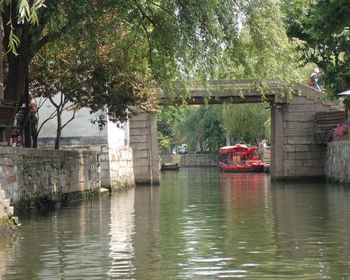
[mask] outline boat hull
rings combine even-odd
[[[179,164],[177,163],[173,163],[175,164],[162,164],[161,167],[161,171],[172,170],[179,170],[180,168]]]
[[[259,164],[261,163],[255,164],[245,164],[229,165],[220,162],[219,165],[220,169],[224,171],[225,172],[264,172],[264,164]]]

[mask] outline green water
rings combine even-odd
[[[171,171],[162,173],[160,186],[140,187],[55,211],[44,215],[38,215],[22,220],[23,225],[17,239],[0,241],[0,279],[195,279],[350,279],[350,187],[346,188],[318,183],[271,183],[268,174],[243,174],[221,173],[214,169],[183,169],[179,172]]]

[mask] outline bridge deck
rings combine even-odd
[[[234,103],[258,103],[264,101],[266,101],[270,103],[274,101],[276,96],[282,92],[286,92],[286,87],[278,79],[266,79],[261,81],[253,80],[218,80],[210,81],[206,84],[199,82],[193,82],[188,86],[187,95],[183,95],[172,97],[164,96],[160,98],[160,105],[165,105],[186,103],[190,105],[201,104],[211,104]]]

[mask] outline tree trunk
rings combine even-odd
[[[6,130],[6,138],[10,140],[10,130],[15,118],[19,103],[23,97],[25,88],[25,82],[29,67],[29,63],[32,57],[31,39],[30,32],[30,25],[27,23],[18,23],[17,14],[17,0],[11,0],[8,2],[3,4],[3,10],[0,18],[3,30],[2,31],[2,38],[1,46],[3,50],[1,53],[2,58],[1,62],[1,66],[6,65],[0,74],[3,86],[0,90],[0,98],[2,97],[5,103],[13,105],[13,111],[8,118],[7,122],[9,126]],[[20,42],[16,49],[17,54],[10,52],[8,52],[9,38],[11,31],[10,21],[12,23],[13,33],[19,38]]]
[[[3,45],[3,31],[2,18],[0,14],[0,100],[3,100],[4,98],[4,91],[3,70],[4,62]]]
[[[6,73],[5,82],[6,87],[4,91],[5,99],[6,100],[17,105],[19,104],[24,94],[27,74],[29,69],[29,64],[32,57],[32,48],[30,32],[30,26],[28,22],[22,23],[17,23],[16,12],[16,1],[12,0],[12,5],[5,6],[2,16],[4,31],[3,45],[7,47],[9,43],[9,35],[11,31],[11,26],[7,23],[11,20],[14,27],[14,32],[21,42],[17,48],[17,55],[9,51],[6,56],[8,63],[8,72]],[[11,11],[11,6],[13,10]]]
[[[29,92],[28,73],[26,79],[25,84],[25,88],[23,97],[26,107],[25,114],[26,114],[25,118],[26,120],[24,130],[24,147],[29,148],[32,146],[31,135],[31,122],[30,117],[31,112],[29,106]]]
[[[57,151],[60,147],[60,139],[61,135],[62,125],[61,113],[59,109],[57,109],[57,130],[55,142],[55,149],[57,149]]]

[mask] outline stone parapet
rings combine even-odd
[[[131,147],[127,146],[114,146],[105,144],[103,145],[81,145],[67,146],[61,147],[66,150],[70,150],[93,151],[97,153],[100,179],[102,187],[107,188],[111,190],[117,190],[124,189],[128,187],[135,187],[135,182],[133,164],[133,151]]]
[[[325,167],[326,179],[330,180],[335,182],[349,184],[350,182],[350,164],[349,166],[350,158],[350,141],[335,141],[327,144],[327,155]]]
[[[5,207],[7,202],[17,206],[32,206],[37,203],[44,201],[52,203],[56,203],[67,199],[67,194],[93,192],[99,190],[100,184],[98,170],[97,153],[92,151],[65,151],[49,150],[14,148],[0,148],[0,157],[3,161],[0,165],[0,197],[5,196]]]

